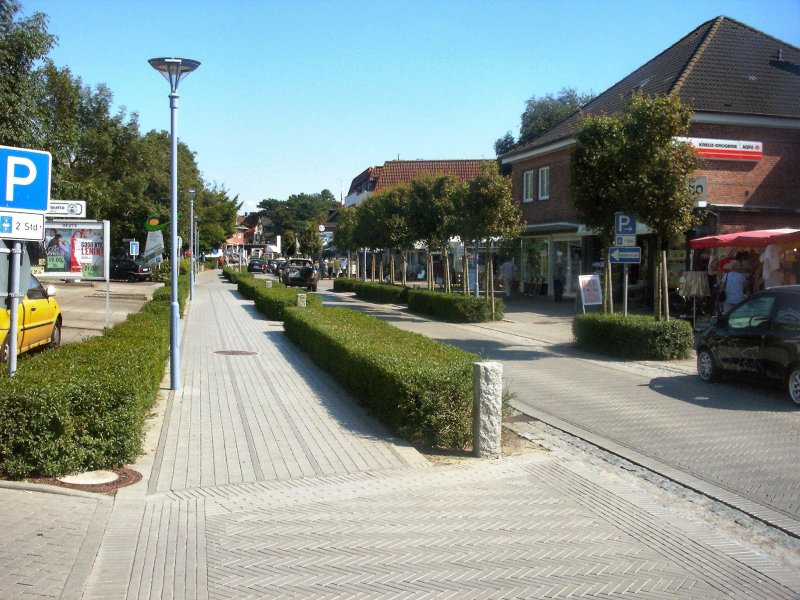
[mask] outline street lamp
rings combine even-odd
[[[170,318],[170,372],[171,382],[170,389],[177,390],[180,386],[180,361],[179,318],[178,289],[178,266],[179,254],[177,246],[178,231],[177,188],[178,179],[177,166],[177,119],[178,97],[177,90],[180,79],[193,71],[200,65],[199,61],[182,58],[170,58],[163,57],[150,59],[149,64],[164,76],[170,85],[171,133],[171,207],[170,211],[171,227],[171,295]]]

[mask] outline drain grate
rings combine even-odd
[[[252,351],[232,350],[219,350],[214,352],[215,354],[229,356],[250,356],[258,354]]]

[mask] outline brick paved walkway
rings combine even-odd
[[[182,349],[182,390],[167,394],[145,445],[151,450],[135,466],[146,478],[118,492],[98,553],[92,556],[92,499],[39,495],[63,516],[77,510],[76,535],[63,547],[64,598],[338,598],[451,597],[455,598],[618,597],[655,598],[796,598],[800,593],[800,573],[646,495],[625,476],[608,474],[563,453],[536,451],[496,461],[468,460],[459,464],[432,467],[412,449],[396,443],[284,339],[279,324],[265,320],[215,272],[202,273],[186,320]],[[0,506],[24,521],[22,490],[0,490]],[[24,537],[0,543],[0,560],[18,554],[38,529],[35,523]],[[17,597],[17,582],[0,578],[0,597]],[[21,597],[53,595],[58,585],[28,588]],[[82,594],[74,583],[91,570]]]

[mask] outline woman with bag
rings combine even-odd
[[[737,304],[746,298],[746,280],[744,275],[739,272],[740,264],[738,260],[733,260],[727,263],[726,267],[728,271],[722,278],[720,289],[720,301],[723,305],[723,311],[727,314]]]

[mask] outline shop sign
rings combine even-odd
[[[692,146],[697,156],[708,159],[725,160],[759,161],[762,159],[763,143],[759,141],[750,141],[715,139],[705,138],[683,137],[675,137],[677,141],[685,142]]]

